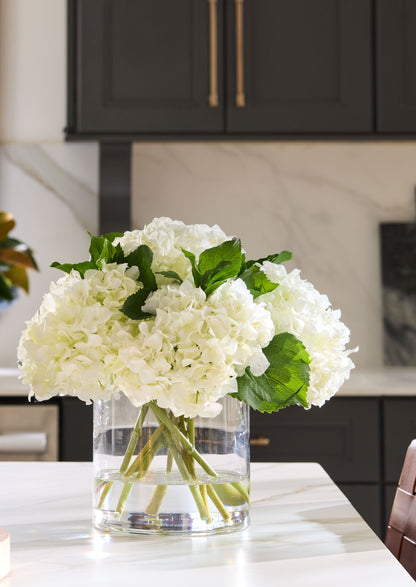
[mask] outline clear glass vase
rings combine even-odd
[[[163,410],[152,402],[140,408],[134,407],[123,393],[119,398],[94,403],[94,525],[101,530],[114,530],[133,533],[172,534],[206,534],[227,532],[246,528],[249,520],[249,413],[247,405],[227,396],[221,400],[223,409],[216,418],[176,418],[167,410]]]

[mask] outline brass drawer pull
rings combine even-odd
[[[260,446],[262,447],[269,446],[270,442],[270,438],[259,436],[260,437],[250,439],[250,446]]]
[[[217,0],[208,0],[209,4],[209,15],[210,29],[209,33],[210,43],[210,86],[209,103],[210,107],[218,107],[219,103],[218,98],[218,90],[217,86],[218,76],[217,62],[218,64],[217,21]]]
[[[245,107],[244,75],[244,57],[243,34],[243,0],[235,0],[235,23],[236,45],[236,107]]]

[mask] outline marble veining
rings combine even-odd
[[[256,463],[252,465],[252,511],[250,527],[245,531],[211,537],[124,536],[101,533],[91,527],[91,499],[92,471],[90,463],[0,463],[0,519],[11,535],[12,574],[2,583],[2,587],[24,587],[91,585],[129,584],[133,582],[161,584],[165,581],[172,587],[195,584],[202,587],[219,583],[239,587],[277,584],[333,586],[352,585],[362,586],[413,585],[413,581],[376,536],[368,527],[319,465],[312,463]]]
[[[0,338],[0,367],[16,367],[16,348],[25,320],[29,319],[39,307],[43,296],[49,289],[50,282],[58,280],[62,273],[49,267],[53,261],[81,261],[88,257],[89,238],[87,231],[96,233],[98,226],[98,145],[94,143],[80,144],[0,144],[0,208],[14,214],[17,224],[12,234],[29,244],[34,250],[40,269],[39,273],[30,272],[30,293],[27,297],[23,292],[14,304],[0,316],[2,331],[8,334]]]
[[[133,197],[132,210],[134,225],[139,227],[156,216],[165,215],[191,222],[218,223],[228,234],[240,236],[251,259],[286,248],[294,253],[293,266],[300,267],[304,278],[312,282],[319,291],[327,294],[334,308],[342,308],[342,316],[352,333],[351,346],[360,345],[360,351],[353,359],[359,367],[377,367],[383,365],[383,326],[380,263],[379,222],[413,222],[416,147],[413,143],[271,142],[254,142],[164,143],[135,144],[133,152]]]

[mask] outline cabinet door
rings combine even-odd
[[[379,485],[361,484],[358,483],[354,484],[337,484],[358,512],[377,535],[383,540],[385,531],[382,514],[381,499],[380,499],[382,490]]]
[[[250,441],[252,461],[272,461],[317,462],[321,464],[332,478],[338,482],[380,482],[380,450],[379,409],[377,399],[367,398],[334,398],[321,408],[314,407],[309,410],[294,406],[273,414],[251,413],[251,426]]]
[[[69,94],[70,114],[74,128],[68,128],[69,134],[105,133],[216,132],[223,131],[223,111],[221,107],[210,107],[210,66],[215,63],[218,67],[215,77],[221,98],[222,61],[222,0],[214,5],[217,24],[210,17],[210,3],[205,0],[73,0],[70,30],[75,31],[71,64],[76,73],[72,80],[73,87]],[[209,50],[217,40],[217,59]],[[210,28],[215,34],[211,39]]]
[[[388,398],[384,399],[384,451],[385,461],[384,465],[386,481],[397,484],[400,476],[407,449],[411,441],[416,438],[416,398],[403,398],[392,399]]]
[[[369,0],[260,0],[228,0],[227,46],[229,55],[227,76],[228,94],[227,130],[232,133],[291,133],[372,132],[371,53],[371,17]],[[243,67],[245,106],[236,106],[236,91],[240,84],[238,69],[241,62]],[[243,44],[241,52],[238,48],[241,13],[243,21]]]
[[[403,133],[416,131],[416,3],[412,0],[377,0],[377,19],[376,23],[377,41],[377,116],[378,130],[384,132],[398,132]]]

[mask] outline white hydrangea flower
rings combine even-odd
[[[184,280],[191,272],[191,265],[188,259],[183,254],[182,249],[192,252],[197,257],[206,249],[219,245],[230,238],[216,225],[211,227],[205,224],[186,225],[181,221],[175,221],[167,217],[156,218],[142,230],[126,231],[123,236],[115,239],[113,245],[120,244],[125,254],[129,254],[142,244],[148,245],[154,253],[152,268],[154,272],[161,271],[176,271]],[[167,282],[163,276],[155,275],[159,285]]]
[[[45,295],[39,310],[27,324],[19,342],[18,359],[23,372],[22,381],[31,387],[30,395],[42,400],[61,394],[76,396],[88,403],[92,400],[108,399],[116,389],[113,383],[111,362],[118,352],[118,346],[127,334],[133,337],[138,328],[137,323],[129,319],[120,312],[124,300],[139,289],[137,267],[128,268],[127,264],[109,264],[101,270],[87,270],[84,279],[74,270],[51,285],[49,293]]]
[[[255,302],[264,304],[270,313],[276,329],[276,333],[288,332],[296,336],[304,345],[311,359],[310,368],[310,383],[307,393],[307,400],[310,405],[322,406],[324,402],[336,393],[345,380],[349,378],[350,372],[354,365],[349,357],[350,353],[358,350],[345,350],[350,338],[350,330],[340,321],[341,311],[331,309],[328,297],[319,293],[312,284],[300,277],[300,271],[296,269],[288,273],[283,265],[278,265],[267,261],[262,264],[261,268],[271,282],[280,284],[274,291],[262,295],[257,298]]]
[[[139,405],[155,399],[160,407],[172,410],[175,416],[183,415],[187,417],[215,415],[222,408],[215,402],[226,394],[237,391],[236,377],[244,372],[248,365],[258,374],[262,374],[269,365],[261,350],[274,336],[274,326],[269,313],[261,304],[256,304],[244,283],[240,279],[223,284],[207,299],[204,292],[187,281],[180,284],[171,284],[162,286],[148,297],[143,311],[155,313],[155,318],[140,323],[138,335],[125,341],[120,350],[119,361],[114,370],[116,383],[135,405]]]

